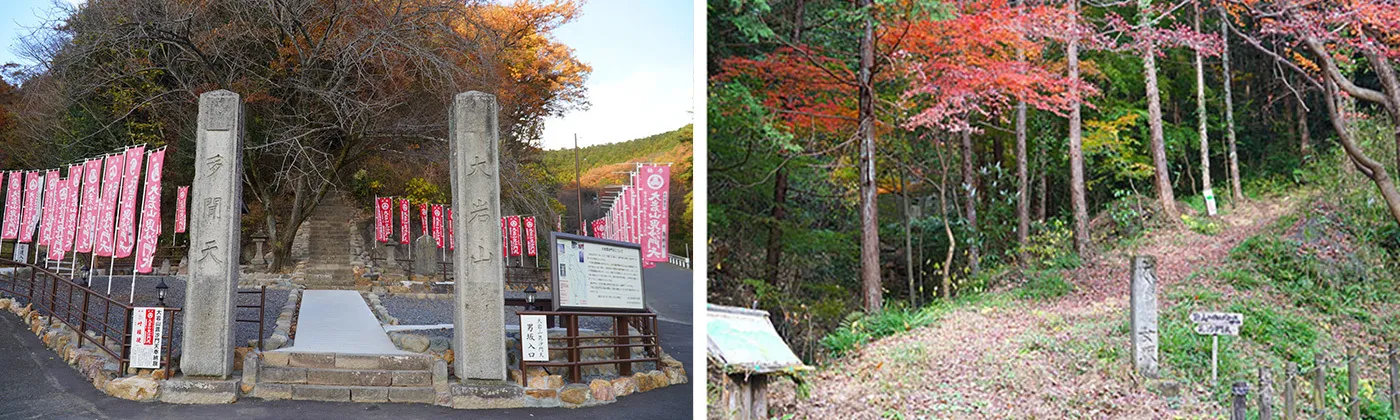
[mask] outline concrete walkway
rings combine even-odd
[[[378,320],[358,292],[351,290],[305,290],[301,298],[301,305],[298,315],[298,325],[293,347],[275,350],[285,352],[346,353],[353,354],[413,354],[398,349],[392,342]]]

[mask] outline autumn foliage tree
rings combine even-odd
[[[248,203],[273,239],[274,271],[288,263],[292,241],[301,225],[329,192],[344,188],[349,175],[373,157],[394,153],[417,166],[440,159],[446,149],[446,106],[454,93],[477,90],[493,93],[501,106],[503,190],[520,194],[506,197],[508,204],[549,214],[543,176],[526,167],[538,161],[538,139],[544,119],[586,104],[583,83],[591,69],[550,36],[551,31],[579,16],[575,1],[497,3],[472,1],[408,0],[345,3],[326,0],[298,0],[271,2],[190,2],[167,0],[90,1],[56,24],[26,41],[24,52],[46,67],[31,76],[34,102],[61,99],[27,109],[28,137],[40,144],[73,144],[93,155],[127,143],[170,145],[176,163],[190,163],[198,94],[223,88],[241,93],[249,108],[249,134],[246,145]],[[172,181],[188,180],[188,174],[174,174]]]
[[[1235,30],[1253,46],[1308,83],[1325,93],[1323,104],[1350,163],[1375,183],[1392,217],[1400,224],[1400,192],[1385,164],[1371,157],[1349,129],[1349,112],[1341,104],[1348,98],[1378,105],[1390,119],[1395,145],[1400,148],[1400,80],[1393,60],[1400,60],[1400,9],[1390,0],[1350,0],[1334,2],[1314,2],[1290,0],[1270,1],[1227,1],[1228,10],[1247,27],[1244,31]],[[1378,88],[1364,86],[1354,80],[1365,71],[1373,74],[1379,84]],[[1285,48],[1282,53],[1263,44],[1270,41]]]

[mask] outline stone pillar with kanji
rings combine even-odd
[[[179,369],[187,376],[228,378],[233,374],[235,297],[239,273],[241,181],[242,177],[243,109],[240,95],[226,90],[217,90],[200,95],[195,158],[195,174],[191,189],[189,241],[188,251],[189,271],[185,295],[182,352]]]
[[[458,248],[452,256],[455,284],[454,330],[453,345],[455,357],[454,368],[458,377],[464,380],[502,380],[506,378],[507,361],[504,343],[504,266],[502,255],[495,253],[502,249],[500,230],[500,188],[498,156],[498,107],[495,95],[473,91],[455,95],[450,112],[449,133],[452,204],[455,214],[453,230]]]

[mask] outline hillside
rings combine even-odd
[[[692,235],[693,137],[691,124],[672,131],[622,142],[590,146],[579,149],[583,201],[583,219],[592,220],[603,216],[603,209],[594,198],[605,195],[603,188],[625,182],[625,178],[617,173],[635,169],[635,163],[672,163],[670,214],[670,253],[689,256]],[[575,189],[575,151],[571,149],[543,151],[543,159],[548,177],[557,188],[556,199],[566,207],[564,229],[573,230],[577,224],[572,218],[578,215],[578,193]]]
[[[1123,241],[1080,265],[1033,267],[1020,274],[1004,273],[1024,280],[916,310],[895,310],[851,320],[821,343],[835,357],[804,381],[806,397],[800,397],[790,382],[772,391],[776,410],[802,418],[1214,418],[1227,413],[1229,385],[1237,380],[1250,383],[1250,415],[1257,413],[1260,368],[1270,371],[1274,414],[1282,413],[1287,365],[1292,362],[1304,376],[1297,386],[1300,414],[1343,418],[1349,405],[1346,359],[1355,358],[1359,372],[1358,409],[1364,418],[1395,418],[1388,397],[1387,347],[1400,332],[1400,303],[1395,290],[1397,275],[1387,268],[1395,263],[1396,230],[1369,199],[1373,188],[1356,173],[1339,173],[1319,164],[1302,172],[1302,184],[1228,206],[1214,219],[1191,216],[1184,226],[1154,226],[1146,233]],[[1162,380],[1150,380],[1133,373],[1128,322],[1128,268],[1131,255],[1156,256]],[[1210,384],[1210,338],[1195,334],[1189,316],[1193,311],[1225,311],[1245,314],[1240,336],[1220,339],[1219,386]],[[1324,365],[1327,381],[1321,408],[1315,404],[1312,370]],[[1197,206],[1188,198],[1185,205],[1193,214]]]
[[[621,183],[621,176],[613,173],[634,169],[632,163],[645,162],[667,162],[674,163],[675,178],[680,178],[684,171],[684,178],[689,179],[690,165],[693,152],[692,139],[692,124],[675,130],[633,140],[584,147],[579,149],[581,182],[585,188],[595,188]],[[575,154],[574,149],[544,150],[544,163],[551,179],[558,185],[569,185],[575,182]]]

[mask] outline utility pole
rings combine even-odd
[[[578,229],[577,233],[580,235],[586,235],[583,231],[582,197],[580,161],[579,146],[578,148],[577,133],[574,136],[575,155],[576,161],[576,186],[577,208]]]

